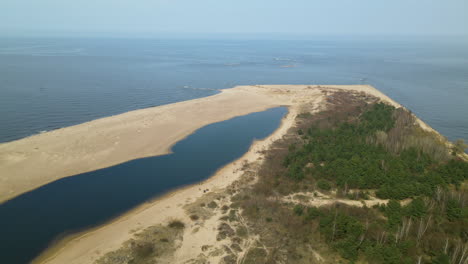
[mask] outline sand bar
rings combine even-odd
[[[170,147],[199,128],[211,123],[217,122],[253,112],[260,111],[279,105],[274,96],[265,96],[256,91],[243,88],[229,90],[224,90],[219,94],[204,98],[156,107],[133,111],[118,115],[95,120],[81,124],[52,131],[11,142],[0,144],[0,203],[21,194],[58,179],[107,167],[135,159],[169,153]]]
[[[318,90],[317,86],[295,85],[257,85],[255,86],[240,86],[230,89],[221,90],[219,94],[203,98],[133,111],[47,132],[11,142],[0,144],[0,203],[24,193],[61,178],[108,167],[135,159],[166,154],[170,152],[171,146],[203,126],[235,117],[279,106],[292,106],[321,95],[320,89],[348,89],[364,91],[386,99],[396,104],[371,86],[323,86]]]

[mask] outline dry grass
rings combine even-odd
[[[134,235],[134,238],[124,243],[124,244],[120,249],[108,253],[96,261],[97,264],[125,264],[129,263],[136,264],[146,264],[164,262],[171,258],[172,255],[178,247],[179,242],[182,238],[183,231],[185,224],[178,220],[172,220],[165,226],[159,225],[150,227]]]

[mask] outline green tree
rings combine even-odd
[[[388,220],[387,221],[388,227],[392,229],[400,225],[402,217],[402,208],[399,201],[394,200],[390,200],[387,205],[385,209],[385,216],[386,214]]]
[[[407,215],[413,217],[417,218],[421,218],[425,216],[427,212],[427,209],[423,199],[419,197],[411,201],[411,203],[406,207],[406,211]]]
[[[438,256],[432,261],[432,264],[450,264],[450,260],[449,256],[445,254],[442,254]]]
[[[454,221],[460,219],[462,216],[462,209],[460,205],[456,200],[452,199],[449,199],[446,206],[446,211],[447,217],[450,221]]]
[[[317,186],[319,189],[329,191],[331,188],[331,186],[329,182],[324,180],[320,180],[317,182]]]

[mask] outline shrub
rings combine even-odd
[[[148,242],[146,243],[136,245],[135,249],[134,253],[135,252],[136,257],[144,259],[149,257],[154,252],[154,248],[152,244]]]
[[[190,219],[194,221],[198,220],[199,218],[199,216],[194,214],[192,214],[191,216],[190,214]]]
[[[299,216],[301,216],[303,214],[303,210],[304,210],[303,206],[298,204],[299,205],[295,205],[293,209],[294,213]]]
[[[320,216],[320,212],[318,208],[314,207],[309,207],[308,209],[307,207],[307,212],[305,218],[306,216],[306,220],[313,220]]]
[[[218,206],[216,202],[215,201],[211,201],[207,206],[212,209],[216,208]]]
[[[178,220],[174,220],[170,221],[168,225],[170,228],[179,229],[183,229],[185,228],[185,224],[182,222]]]
[[[322,190],[328,191],[332,188],[331,187],[330,183],[324,180],[319,180],[317,183],[317,187]]]

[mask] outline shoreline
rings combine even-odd
[[[160,106],[136,110],[113,116],[98,119],[72,126],[58,129],[10,142],[0,144],[0,194],[0,204],[12,199],[22,194],[59,179],[112,166],[140,158],[169,154],[173,145],[190,135],[198,129],[209,124],[223,121],[231,118],[265,110],[282,105],[271,98],[263,96],[255,92],[249,92],[244,89],[231,90],[223,90],[218,94],[206,97]],[[202,105],[209,106],[203,109]]]
[[[131,229],[137,225],[139,231],[157,222],[163,222],[169,219],[175,218],[184,220],[188,222],[188,216],[184,216],[185,212],[181,205],[173,206],[178,201],[187,202],[185,198],[189,195],[191,202],[208,193],[202,191],[207,188],[211,192],[218,191],[224,189],[241,176],[242,172],[243,161],[251,162],[256,160],[261,156],[260,151],[267,149],[270,144],[284,135],[294,123],[297,113],[294,109],[288,108],[288,113],[283,117],[279,126],[274,132],[267,137],[261,140],[254,140],[246,153],[236,160],[226,165],[218,170],[212,175],[204,181],[184,186],[170,190],[160,196],[154,198],[132,209],[120,216],[92,229],[86,230],[62,239],[53,245],[31,262],[34,263],[76,263],[91,263],[97,259],[93,254],[85,255],[93,249],[93,252],[100,251],[99,247],[102,243],[95,238],[105,235],[108,243],[108,235],[114,234],[117,229],[122,234],[103,252],[108,252],[118,248],[125,241],[129,239],[133,236]],[[156,214],[160,213],[159,208],[166,211],[163,216]],[[141,219],[147,220],[146,225],[141,223]],[[124,230],[130,232],[122,232],[121,227],[122,225]],[[151,214],[152,218],[144,217]]]
[[[122,243],[132,238],[135,233],[155,224],[164,223],[169,219],[180,219],[187,223],[191,222],[183,207],[206,194],[221,191],[238,179],[242,174],[242,165],[244,160],[251,162],[262,159],[264,150],[268,150],[271,143],[285,134],[295,123],[295,116],[303,112],[302,103],[308,103],[314,105],[314,109],[308,109],[312,112],[319,111],[326,103],[326,95],[322,92],[327,91],[331,92],[340,90],[356,92],[365,92],[397,107],[402,106],[371,86],[362,85],[256,85],[254,86],[240,86],[223,91],[219,94],[211,96],[153,108],[148,108],[134,111],[104,119],[115,119],[119,122],[129,121],[117,119],[123,115],[132,115],[136,112],[142,112],[150,115],[162,110],[171,111],[176,110],[164,122],[182,122],[184,126],[189,124],[189,128],[198,127],[191,130],[185,127],[182,133],[166,142],[164,151],[168,153],[173,145],[203,126],[208,124],[204,114],[212,115],[210,120],[224,118],[218,122],[228,119],[227,115],[233,117],[261,111],[274,107],[283,106],[288,108],[288,113],[281,121],[280,126],[270,135],[262,140],[254,141],[247,152],[239,159],[226,165],[202,182],[170,190],[163,194],[97,227],[63,237],[53,244],[32,262],[35,263],[92,263],[104,254],[120,247]],[[191,111],[195,111],[199,118],[198,122],[186,124],[182,121],[192,118]],[[417,122],[427,131],[436,131],[417,118]],[[122,127],[134,131],[133,122],[128,122],[127,127]],[[156,156],[140,151],[139,155]],[[146,141],[145,137],[139,137],[140,141]],[[209,189],[208,193],[204,193],[201,189]],[[172,137],[171,133],[166,133],[166,137]],[[211,102],[214,96],[216,103]],[[96,122],[103,119],[98,119],[90,122]],[[137,114],[137,119],[142,117]],[[148,146],[152,143],[145,142]],[[217,228],[212,226],[206,228]]]

